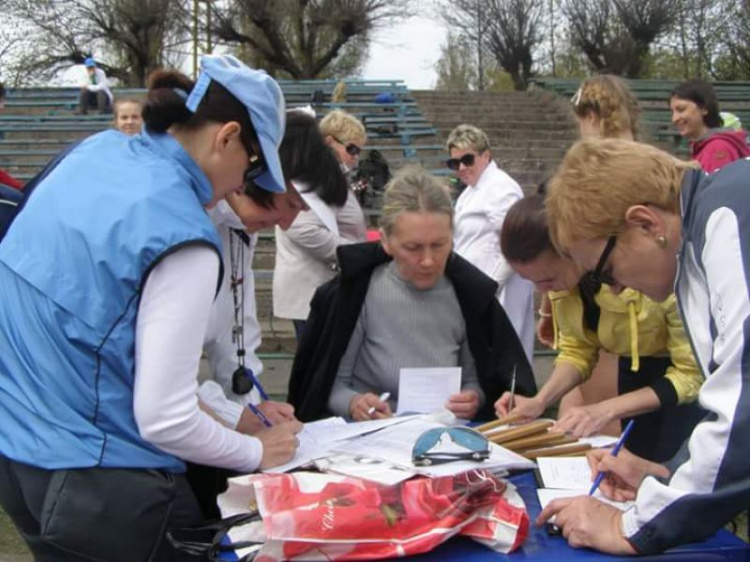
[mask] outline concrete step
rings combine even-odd
[[[528,137],[544,137],[548,136],[550,132],[563,132],[575,135],[575,130],[569,122],[562,120],[557,120],[541,121],[537,119],[520,120],[505,118],[500,115],[493,116],[492,120],[488,122],[487,115],[474,118],[458,118],[458,122],[472,124],[485,130],[487,123],[491,123],[494,130],[521,132]],[[456,121],[452,119],[448,120],[442,119],[435,121],[435,126],[443,130],[449,129]],[[489,135],[492,133],[485,131]]]

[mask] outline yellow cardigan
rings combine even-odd
[[[597,334],[584,326],[584,312],[579,290],[550,292],[549,297],[552,304],[555,339],[555,348],[560,351],[555,363],[569,363],[579,370],[583,380],[588,379],[597,360],[599,350],[603,349],[616,355],[632,357],[632,370],[637,371],[639,367],[639,356],[669,356],[674,364],[667,369],[666,376],[674,387],[679,403],[695,401],[704,379],[696,363],[679,315],[674,294],[662,303],[655,302],[639,292],[628,288],[618,295],[614,294],[606,284],[594,297],[601,311]]]

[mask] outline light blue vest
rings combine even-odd
[[[17,461],[48,469],[101,466],[184,470],[183,462],[142,440],[133,415],[134,353],[135,323],[142,289],[151,269],[167,255],[185,245],[207,245],[221,254],[219,240],[204,207],[213,194],[209,179],[171,136],[142,134],[132,139],[113,130],[90,137],[74,150],[36,188],[0,246],[0,453]]]

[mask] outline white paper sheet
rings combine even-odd
[[[328,455],[334,443],[409,421],[418,416],[404,416],[378,420],[373,420],[347,423],[342,417],[333,417],[318,421],[305,423],[302,430],[297,436],[300,444],[292,460],[280,466],[262,470],[267,473],[283,473],[308,464],[317,459],[323,458]]]
[[[429,413],[444,408],[451,395],[459,393],[461,388],[461,367],[451,367],[449,368],[404,368],[400,370],[397,413],[415,412],[422,413]]]
[[[321,471],[356,477],[386,485],[393,485],[406,480],[415,476],[416,472],[376,458],[347,454],[339,454],[333,453],[325,458],[316,460],[314,465]]]
[[[539,457],[537,460],[538,469],[545,488],[552,488],[581,491],[587,493],[591,485],[591,470],[585,457]]]
[[[335,444],[331,449],[338,452],[377,458],[422,474],[433,476],[443,476],[456,474],[475,469],[512,469],[533,468],[534,463],[517,454],[490,442],[490,458],[482,462],[460,461],[425,467],[414,467],[411,458],[413,446],[417,439],[423,432],[436,427],[446,427],[443,425],[427,421],[423,418],[416,418],[402,424],[368,435]]]
[[[592,436],[583,438],[579,438],[579,442],[583,443],[587,443],[591,444],[592,448],[598,448],[611,447],[615,445],[619,437],[615,437],[607,435],[592,435]]]
[[[538,488],[537,493],[542,509],[553,500],[559,498],[566,498],[587,495],[588,490],[584,491],[578,490],[568,490],[544,488]],[[633,502],[619,502],[611,500],[605,497],[597,489],[593,497],[605,503],[624,511],[628,510],[633,504]]]

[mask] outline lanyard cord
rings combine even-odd
[[[232,292],[233,302],[234,324],[232,330],[232,339],[236,346],[236,353],[239,368],[245,369],[244,326],[244,280],[242,276],[245,256],[245,245],[243,241],[234,229],[230,229],[229,237],[230,255],[230,268],[231,272],[230,283]]]

